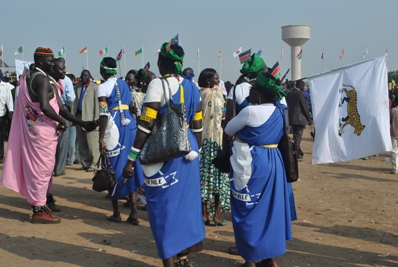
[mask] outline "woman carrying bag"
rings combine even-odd
[[[232,169],[230,178],[232,219],[237,250],[245,261],[244,267],[254,267],[258,261],[257,266],[277,267],[273,258],[286,253],[286,240],[292,239],[291,216],[290,212],[289,193],[283,159],[278,148],[278,144],[284,132],[285,127],[283,118],[285,106],[278,101],[285,95],[281,90],[280,82],[268,73],[260,72],[250,92],[250,105],[242,109],[240,113],[227,124],[224,132],[229,136],[236,136],[232,147],[231,164]]]
[[[110,57],[105,57],[100,64],[100,72],[105,82],[98,87],[97,91],[97,95],[99,103],[99,113],[100,117],[99,122],[99,148],[101,153],[101,157],[108,157],[112,168],[115,173],[117,184],[109,190],[113,208],[113,215],[106,218],[110,221],[120,223],[121,219],[118,204],[118,199],[122,198],[134,192],[134,190],[143,184],[143,175],[141,165],[137,163],[134,173],[135,179],[128,180],[125,182],[122,173],[125,162],[136,135],[136,124],[134,119],[129,110],[129,106],[131,101],[131,96],[129,88],[126,82],[121,79],[116,79],[117,69],[116,60]],[[134,200],[127,222],[136,225],[138,224],[137,210]]]
[[[202,218],[200,182],[198,153],[201,141],[202,119],[200,96],[198,89],[190,80],[181,77],[184,52],[182,47],[168,43],[162,44],[157,64],[162,77],[152,80],[148,87],[141,116],[137,119],[138,131],[134,143],[123,171],[123,175],[127,178],[135,177],[133,173],[138,163],[140,153],[151,134],[157,121],[168,119],[162,115],[167,111],[169,103],[177,104],[183,102],[185,106],[185,123],[184,127],[188,132],[188,137],[191,148],[189,154],[153,164],[142,165],[145,178],[145,190],[147,201],[148,218],[158,251],[158,255],[162,259],[164,267],[183,266],[196,266],[188,257],[189,252],[199,252],[203,249],[202,240],[206,237]],[[176,129],[164,129],[171,133]],[[174,263],[174,255],[177,255],[177,261]]]

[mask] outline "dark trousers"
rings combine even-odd
[[[304,129],[306,127],[303,125],[292,125],[293,133],[294,148],[294,152],[298,157],[301,156],[301,157],[303,156],[303,152],[301,151],[300,146]]]
[[[3,160],[4,158],[4,146],[6,130],[6,125],[7,117],[6,115],[1,117],[0,118],[0,160]]]

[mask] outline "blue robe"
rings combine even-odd
[[[248,262],[254,262],[282,255],[286,252],[286,240],[292,239],[291,219],[289,195],[290,194],[287,182],[282,158],[279,149],[275,148],[263,148],[262,145],[273,144],[278,144],[283,134],[283,122],[281,113],[277,107],[270,118],[263,124],[257,127],[246,126],[235,135],[250,148],[251,162],[251,175],[245,188],[238,190],[235,185],[238,185],[233,173],[231,173],[231,197],[232,219],[235,237],[236,247],[241,256]],[[235,141],[234,146],[239,144]]]
[[[117,127],[119,134],[118,144],[110,150],[106,149],[107,154],[118,182],[115,187],[108,191],[111,195],[111,200],[116,200],[133,193],[135,189],[143,184],[143,173],[142,168],[138,161],[136,162],[134,172],[134,179],[128,179],[124,185],[123,182],[125,179],[122,175],[123,169],[126,163],[130,149],[134,142],[136,133],[136,122],[129,110],[123,110],[125,118],[130,119],[130,124],[122,127],[121,120],[121,114],[119,110],[117,91],[115,86],[111,94],[107,99],[109,112]],[[117,84],[120,90],[121,100],[122,104],[129,105],[131,101],[131,94],[128,86],[126,82],[119,78],[117,80]],[[116,111],[112,109],[117,108]]]
[[[179,157],[162,163],[154,164],[161,169],[152,175],[147,176],[146,168],[154,168],[151,165],[143,166],[145,173],[145,192],[147,200],[147,207],[149,220],[160,258],[165,259],[169,258],[198,243],[205,238],[205,231],[202,217],[200,179],[199,158],[196,158],[192,161],[188,161],[183,157]],[[195,85],[188,79],[184,79],[182,83],[184,90],[187,124],[191,123],[200,103],[200,96],[199,91]],[[191,149],[198,152],[198,147],[196,137],[189,128],[188,137],[191,145]],[[172,96],[174,103],[180,103],[180,89]],[[163,105],[159,111],[160,115],[164,114],[166,105]]]

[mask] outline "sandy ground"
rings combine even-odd
[[[322,165],[311,165],[312,141],[308,129],[304,133],[302,148],[305,154],[304,160],[300,163],[300,181],[293,184],[296,200],[298,220],[293,223],[294,240],[287,242],[288,252],[276,259],[280,267],[328,266],[384,266],[389,267],[398,266],[398,175],[390,175],[390,161],[389,152],[366,160],[361,159],[345,163]],[[62,212],[57,213],[62,219],[62,223],[57,225],[31,224],[29,220],[29,206],[24,198],[0,185],[0,266],[28,266],[33,267],[70,266],[162,266],[153,240],[145,210],[139,212],[140,226],[134,226],[125,222],[118,224],[110,222],[105,219],[111,212],[111,202],[105,198],[105,193],[98,193],[91,190],[92,173],[74,170],[80,166],[67,166],[67,175],[55,178],[53,193]],[[227,249],[234,244],[230,213],[225,213],[229,225],[222,227],[206,226],[205,251],[191,256],[198,266],[237,266],[244,262],[241,257],[227,254]],[[121,202],[122,219],[126,220],[129,212],[128,208],[123,207]],[[176,221],[174,227],[184,223]]]

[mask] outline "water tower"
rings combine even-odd
[[[306,25],[290,25],[288,26],[282,26],[282,40],[288,44],[291,48],[291,80],[296,80],[301,79],[301,60],[298,59],[297,56],[300,52],[302,48],[302,45],[310,39],[310,26]]]

